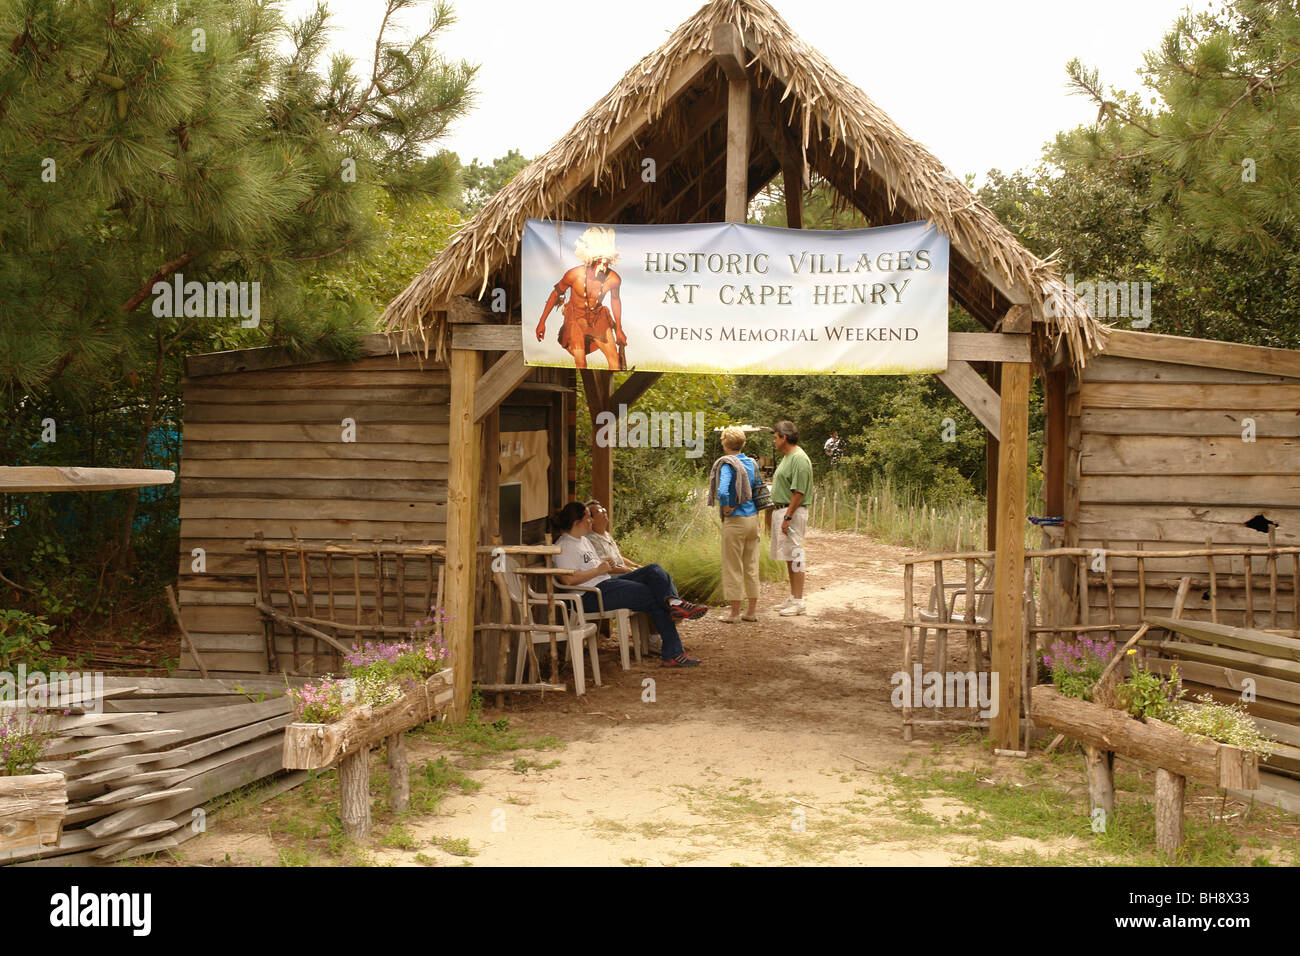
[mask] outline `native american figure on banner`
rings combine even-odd
[[[620,295],[621,277],[612,269],[619,259],[614,230],[591,227],[584,232],[575,245],[574,252],[581,264],[567,271],[554,287],[544,306],[536,331],[538,342],[544,339],[547,318],[555,307],[560,306],[563,318],[558,337],[559,344],[573,356],[576,368],[587,368],[587,355],[598,349],[604,354],[609,370],[623,370],[627,368],[625,353],[626,338],[621,327],[622,312]],[[605,295],[609,294],[609,306],[604,305]]]

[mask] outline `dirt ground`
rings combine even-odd
[[[448,795],[435,813],[414,817],[400,848],[377,839],[365,862],[400,865],[694,865],[855,864],[952,865],[989,853],[1070,856],[1086,845],[1078,836],[1034,840],[1006,832],[994,843],[962,826],[917,829],[912,823],[969,820],[970,806],[941,795],[901,803],[890,783],[895,771],[974,770],[982,782],[1020,784],[1033,761],[996,757],[972,735],[921,728],[914,743],[902,742],[900,712],[890,705],[890,675],[899,669],[903,550],[850,534],[811,533],[807,616],[781,619],[771,608],[787,593],[783,584],[765,584],[758,624],[723,624],[718,610],[681,628],[686,646],[703,664],[689,671],[662,670],[657,658],[622,672],[615,641],[606,640],[601,656],[602,687],[590,687],[586,697],[521,695],[501,712],[485,701],[484,723],[505,717],[522,736],[555,735],[563,749],[517,751],[476,758],[452,755],[452,762],[483,785],[476,793]],[[284,841],[272,828],[282,796],[242,815],[237,825],[215,827],[182,847],[179,860],[193,865],[283,864]],[[411,738],[412,762],[449,753],[439,744]],[[1061,773],[1060,788],[1083,795],[1083,774]]]

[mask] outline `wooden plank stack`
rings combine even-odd
[[[65,865],[98,865],[170,849],[204,831],[205,806],[219,796],[281,771],[284,730],[293,717],[284,679],[251,677],[238,680],[132,677],[104,677],[102,691],[74,703],[60,719],[60,732],[39,767],[65,773],[68,800],[62,837],[56,846],[37,851],[0,854],[0,864]]]

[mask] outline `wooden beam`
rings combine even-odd
[[[1044,475],[1044,499],[1046,514],[1054,516],[1064,516],[1068,430],[1069,422],[1067,411],[1068,391],[1071,379],[1071,369],[1063,367],[1048,372],[1045,385],[1045,445],[1046,465]],[[1070,519],[1077,521],[1077,514]]]
[[[751,124],[750,86],[747,79],[730,78],[728,92],[726,167],[727,196],[726,203],[726,218],[728,222],[744,223],[747,217]]]
[[[733,82],[747,82],[746,62],[749,57],[739,27],[732,23],[723,23],[714,27],[711,36],[711,44],[714,58],[721,67],[729,80]]]
[[[803,229],[803,177],[798,169],[783,163],[783,184],[788,228],[797,229]]]
[[[1154,361],[1300,378],[1300,351],[1123,330],[1112,330],[1101,354]]]
[[[597,429],[596,416],[602,412],[617,412],[616,408],[611,407],[612,389],[612,373],[606,370],[585,369],[581,371],[584,389],[592,419],[591,452],[592,477],[591,481],[592,497],[602,502],[612,515],[614,508],[613,499],[612,446],[596,442]]]
[[[689,131],[675,146],[662,139],[656,139],[645,145],[644,154],[656,160],[657,181],[661,182],[673,163],[686,152],[691,149],[726,115],[727,105],[725,97],[715,96],[701,99],[688,110],[682,121],[682,128]],[[589,211],[589,221],[599,223],[610,222],[657,183],[647,182],[639,176],[624,189]]]
[[[448,475],[445,577],[445,610],[450,619],[445,631],[455,678],[455,698],[452,720],[463,720],[467,711],[473,676],[473,639],[478,518],[478,498],[482,427],[475,419],[475,390],[481,375],[482,355],[478,351],[452,349],[450,367],[451,384],[449,442],[451,464]]]
[[[750,81],[746,68],[746,61],[749,57],[740,30],[735,24],[725,23],[714,27],[711,38],[714,57],[728,78],[726,162],[726,178],[727,190],[726,219],[730,222],[743,223],[746,218],[748,174],[752,128],[751,96]]]
[[[463,324],[451,326],[451,348],[484,351],[518,351],[522,349],[522,326],[518,324]]]
[[[1001,435],[1000,400],[998,395],[966,361],[950,360],[947,371],[936,374],[938,378],[986,428],[993,435]]]
[[[479,424],[507,398],[532,373],[532,367],[525,365],[522,351],[510,351],[497,360],[493,365],[477,382],[474,389],[474,423]]]
[[[664,374],[660,372],[633,372],[612,395],[610,399],[610,409],[617,411],[619,404],[626,404],[629,408]]]
[[[748,183],[748,195],[745,208],[764,186],[780,169],[779,162],[765,146],[758,153],[757,158],[759,162],[757,166],[751,166]],[[727,189],[725,182],[709,199],[701,203],[696,213],[685,221],[689,222],[706,221],[721,221],[725,219],[725,206],[727,199]],[[710,220],[709,215],[719,206],[716,216]]]
[[[175,480],[175,473],[165,469],[93,468],[44,466],[0,466],[0,493],[99,491],[172,484]]]
[[[482,304],[479,300],[466,295],[457,295],[444,305],[447,313],[447,321],[451,324],[488,324],[492,322],[492,315]]]
[[[1006,363],[1002,367],[997,506],[998,522],[993,594],[992,672],[998,675],[997,712],[991,717],[991,730],[997,746],[1006,749],[1019,749],[1019,707],[1023,669],[1023,647],[1025,628],[1023,605],[1028,437],[1029,396],[1033,370],[1028,363]]]
[[[949,360],[996,362],[1031,362],[1030,336],[1023,334],[949,332]]]
[[[260,347],[188,356],[185,360],[185,371],[188,378],[291,366],[338,362],[338,356],[321,349],[314,349],[304,353],[295,353],[281,347]],[[381,357],[396,353],[393,343],[388,334],[376,333],[363,336],[358,344],[358,357]]]

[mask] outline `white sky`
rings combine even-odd
[[[923,143],[958,176],[1000,168],[1006,172],[1036,165],[1043,145],[1058,131],[1089,121],[1097,112],[1085,98],[1067,93],[1065,65],[1074,56],[1099,69],[1104,83],[1135,90],[1143,52],[1156,48],[1180,12],[1190,4],[1203,10],[1208,0],[1090,0],[1086,3],[1051,0],[933,0],[920,4],[897,0],[771,0],[788,25],[887,112],[910,135]],[[702,0],[654,0],[650,2],[562,3],[557,0],[454,0],[458,21],[439,44],[444,56],[480,63],[478,106],[444,143],[464,160],[490,160],[516,147],[532,158],[563,135],[630,68],[702,5]],[[333,44],[369,67],[383,0],[328,0],[334,26]],[[295,18],[315,5],[315,0],[287,0],[285,16]],[[424,11],[407,21],[428,22]],[[603,26],[582,26],[596,16]]]

